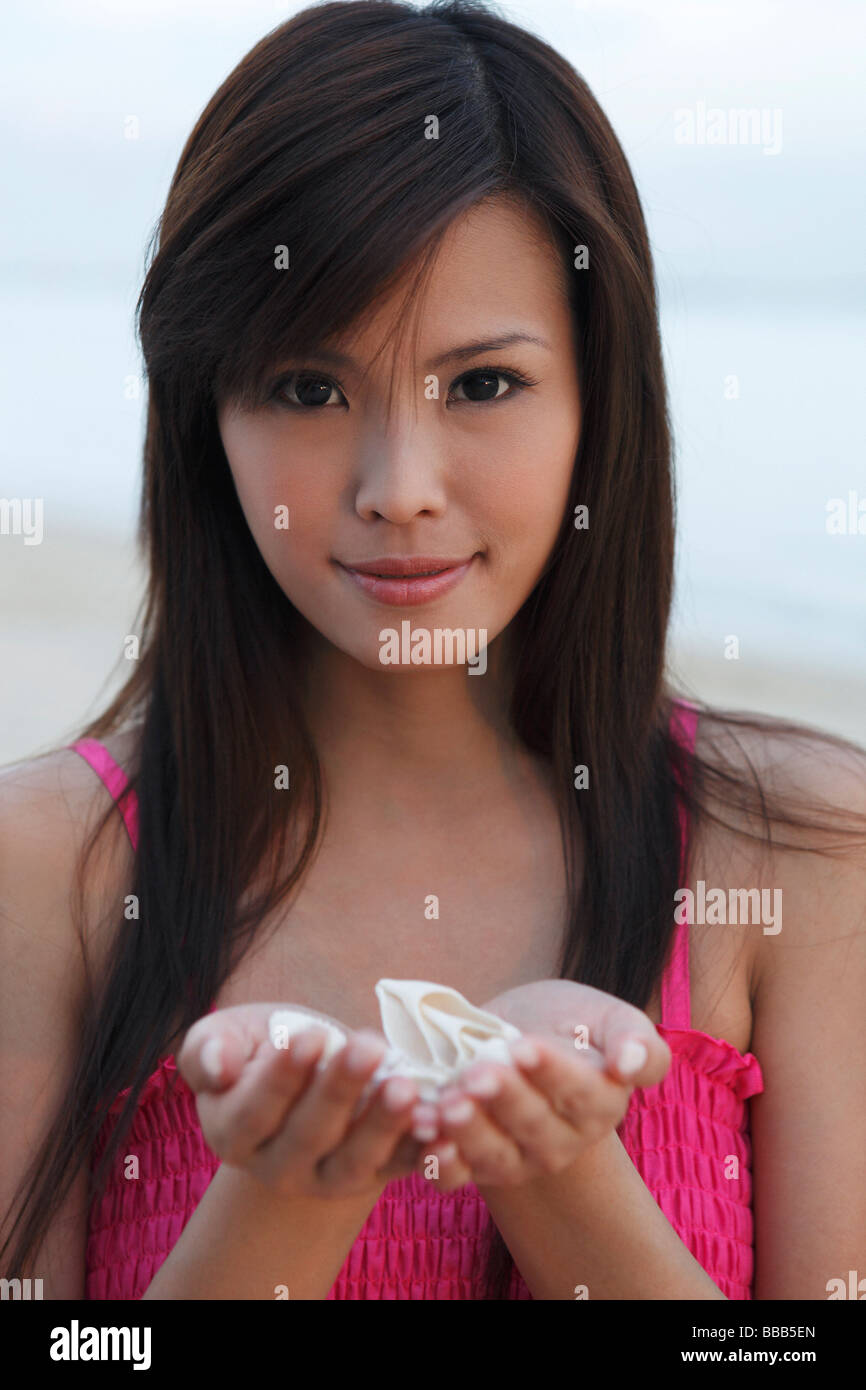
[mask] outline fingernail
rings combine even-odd
[[[344,1065],[349,1072],[356,1073],[362,1073],[370,1066],[380,1061],[384,1055],[383,1047],[373,1040],[361,1037],[353,1037],[349,1042],[343,1054]]]
[[[512,1057],[522,1065],[530,1067],[538,1064],[540,1060],[540,1055],[535,1045],[527,1039],[520,1039],[510,1044],[510,1052]]]
[[[438,1116],[435,1108],[422,1103],[416,1105],[413,1112],[412,1136],[420,1142],[429,1142],[435,1139],[438,1133]]]
[[[409,1105],[416,1097],[415,1087],[411,1081],[405,1078],[392,1078],[385,1083],[383,1090],[383,1099],[385,1108],[391,1111],[398,1111]]]
[[[648,1049],[644,1043],[636,1039],[627,1039],[618,1053],[616,1065],[620,1073],[625,1076],[632,1075],[638,1072],[646,1062],[648,1055]]]
[[[440,1146],[438,1152],[438,1157],[440,1161],[445,1163],[452,1162],[457,1156],[458,1149],[455,1143],[450,1142]]]
[[[474,1107],[467,1098],[444,1106],[441,1111],[442,1117],[448,1124],[462,1124],[468,1122],[474,1114]]]
[[[474,1096],[490,1098],[498,1094],[501,1089],[501,1079],[495,1072],[487,1072],[465,1080],[463,1084],[465,1090]]]
[[[221,1037],[212,1037],[207,1039],[201,1050],[200,1057],[201,1064],[206,1073],[214,1080],[219,1080],[222,1074],[223,1052],[223,1046]]]
[[[299,1066],[307,1066],[324,1042],[324,1034],[322,1029],[307,1030],[292,1039],[290,1061]]]

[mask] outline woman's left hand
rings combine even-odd
[[[645,1013],[610,994],[570,981],[554,978],[517,987],[486,1002],[482,1008],[516,1025],[525,1036],[510,1046],[515,1065],[475,1062],[433,1102],[415,1106],[413,1136],[425,1145],[418,1170],[432,1177],[429,1161],[434,1154],[438,1160],[438,1184],[446,1191],[470,1182],[489,1187],[515,1185],[569,1168],[587,1148],[613,1132],[623,1119],[633,1087],[657,1084],[670,1066],[671,1052]]]

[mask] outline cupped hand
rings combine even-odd
[[[623,1120],[634,1086],[651,1086],[662,1080],[670,1065],[670,1050],[645,1013],[610,994],[578,983],[558,979],[535,982],[515,988],[484,1003],[484,1009],[514,1024],[525,1035],[509,1047],[514,1065],[475,1062],[433,1102],[415,1106],[413,1134],[426,1144],[423,1172],[431,1176],[430,1157],[438,1159],[438,1185],[447,1191],[470,1182],[486,1187],[513,1186],[569,1168],[587,1148],[612,1133]]]
[[[362,1096],[387,1047],[384,1037],[368,1029],[347,1033],[347,1044],[319,1069],[327,1034],[311,1014],[311,1027],[291,1038],[288,1047],[276,1047],[269,1037],[268,1017],[284,1004],[256,1004],[233,1006],[204,1016],[189,1029],[177,1057],[178,1068],[195,1095],[205,1142],[224,1163],[245,1170],[278,1195],[339,1197],[368,1194],[374,1202],[387,1181],[411,1173],[419,1156],[419,1144],[411,1137],[412,1107],[419,1097],[415,1083],[408,1078],[390,1078],[366,1097]]]

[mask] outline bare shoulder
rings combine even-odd
[[[113,808],[108,790],[81,756],[66,748],[0,768],[0,1221],[19,1213],[28,1165],[59,1121],[80,1050],[82,1021],[91,989],[103,972],[135,861],[122,818]],[[84,1297],[88,1172],[82,1168],[65,1197],[39,1250],[39,1274],[45,1276],[45,1297],[79,1299]],[[111,755],[122,766],[132,762],[135,738],[105,739]],[[77,873],[84,848],[105,812],[107,823],[80,881]]]
[[[781,929],[752,932],[749,951],[755,983],[781,961],[780,940],[789,948],[815,946],[838,932],[840,923],[863,924],[866,907],[866,749],[834,742],[817,730],[789,728],[781,719],[761,729],[725,726],[710,714],[698,722],[697,754],[721,763],[736,775],[745,777],[767,797],[771,821],[772,844],[750,841],[736,831],[746,828],[762,834],[760,815],[737,813],[711,793],[708,799],[713,810],[737,829],[726,829],[710,821],[700,830],[702,865],[722,884],[773,891],[780,906]],[[777,809],[790,815],[797,823],[788,824]]]
[[[770,789],[786,795],[802,796],[809,802],[846,806],[849,795],[859,800],[861,807],[866,793],[866,749],[834,738],[830,732],[754,712],[707,710],[698,721],[697,750],[702,757],[716,749],[739,771],[751,771]],[[755,729],[747,723],[736,724],[736,719],[768,721]]]
[[[863,840],[866,827],[866,750],[809,728],[790,727],[783,721],[772,721],[762,728],[732,727],[708,713],[699,722],[696,748],[700,758],[709,760],[746,779],[766,796],[773,824],[774,853],[780,861],[788,854],[793,866],[804,849],[836,846],[856,853],[856,838]],[[760,816],[737,816],[728,811],[727,816],[737,828],[760,825]],[[775,804],[792,817],[791,824],[774,815]],[[709,802],[715,811],[722,803],[710,793]],[[759,720],[765,716],[748,715]]]
[[[14,906],[33,924],[40,923],[43,930],[63,933],[68,929],[70,898],[83,849],[103,817],[108,813],[104,829],[96,840],[83,885],[97,916],[117,901],[117,894],[130,877],[134,856],[121,814],[111,814],[112,799],[106,787],[85,759],[68,747],[0,768],[0,909]],[[137,765],[138,731],[129,729],[101,740],[113,758],[129,776]]]
[[[866,1192],[862,1157],[866,1141],[863,1070],[857,1063],[866,1047],[866,751],[838,744],[814,731],[793,731],[772,725],[766,730],[738,730],[728,742],[734,770],[756,777],[771,804],[772,845],[764,852],[724,846],[724,831],[708,836],[717,854],[728,853],[728,884],[762,889],[761,923],[733,929],[746,934],[752,971],[750,1048],[760,1062],[764,1088],[750,1103],[755,1213],[756,1299],[825,1299],[836,1278],[857,1267],[866,1227]],[[714,720],[708,718],[710,757]],[[784,810],[802,824],[786,824]]]
[[[110,793],[88,762],[71,748],[63,747],[46,754],[0,767],[0,815],[10,831],[20,820],[23,833],[55,831],[41,846],[48,856],[62,851],[64,839],[80,839],[88,826],[111,801]],[[114,760],[129,777],[137,768],[139,739],[138,730],[130,729],[104,737],[101,741]]]

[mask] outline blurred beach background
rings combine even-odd
[[[866,8],[832,0],[816,24],[814,8],[798,3],[566,3],[536,0],[499,9],[554,44],[589,82],[625,148],[643,201],[656,262],[676,452],[679,551],[670,665],[686,693],[725,706],[801,719],[866,744],[866,418],[862,408],[866,342],[866,281],[863,274]],[[122,644],[132,631],[144,578],[135,546],[145,393],[132,321],[148,241],[185,139],[212,92],[255,41],[303,5],[204,0],[38,0],[3,15],[5,77],[0,97],[7,213],[0,235],[0,289],[2,293],[0,499],[44,499],[42,543],[29,545],[22,534],[0,533],[0,763],[23,759],[73,736],[129,675]],[[683,115],[713,108],[778,112],[773,142],[683,143]],[[863,532],[828,532],[828,505],[863,503]]]

